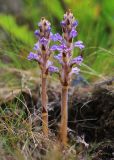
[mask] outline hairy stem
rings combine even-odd
[[[63,145],[66,146],[67,144],[67,129],[68,115],[68,86],[62,86],[62,94],[60,95],[62,95],[61,99],[62,97],[61,102],[61,118],[60,133],[60,138]]]
[[[45,136],[48,136],[48,115],[47,104],[47,100],[46,87],[46,78],[42,72],[42,126],[43,134],[44,132]]]

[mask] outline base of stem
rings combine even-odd
[[[44,135],[48,137],[48,113],[42,113],[42,128]]]

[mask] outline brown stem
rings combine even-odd
[[[47,101],[46,86],[46,78],[44,74],[43,73],[42,71],[42,126],[43,134],[44,132],[45,136],[48,136],[48,114],[47,105]]]
[[[62,95],[61,99],[62,97],[61,102],[61,118],[60,133],[60,138],[63,145],[64,146],[68,145],[67,144],[67,129],[68,115],[68,86],[62,86]]]

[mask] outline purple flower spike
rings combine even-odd
[[[38,55],[32,52],[30,52],[30,53],[27,58],[29,59],[27,60],[37,60],[38,62]]]
[[[84,46],[82,41],[78,41],[74,43],[74,47],[77,47],[81,49],[85,48],[85,46]]]
[[[84,59],[80,56],[77,57],[72,59],[71,64],[76,64],[81,65],[81,64],[83,60]]]
[[[73,30],[70,32],[70,37],[73,38],[77,36],[77,31],[75,29],[71,29]]]
[[[58,73],[59,71],[58,67],[52,66],[53,65],[49,66],[48,71],[51,73]]]

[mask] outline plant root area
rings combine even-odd
[[[92,84],[94,85],[89,85],[82,87],[81,86],[75,87],[73,86],[69,88],[68,113],[68,142],[70,146],[74,146],[75,150],[78,147],[77,142],[77,137],[85,136],[84,137],[85,142],[89,144],[89,146],[87,150],[88,158],[85,158],[85,160],[114,160],[114,86],[109,84],[104,85],[100,85]],[[29,92],[28,90],[23,90],[19,93],[13,97],[13,96],[6,101],[1,103],[1,112],[5,111],[2,114],[1,120],[3,123],[7,123],[4,114],[7,116],[9,115],[10,119],[13,118],[12,122],[13,121],[17,121],[16,116],[12,115],[11,104],[15,104],[19,107],[14,108],[15,112],[19,115],[21,120],[19,123],[21,123],[27,127],[27,123],[31,122],[32,132],[36,134],[41,132],[41,101],[40,96],[41,94],[40,87],[36,87],[36,88]],[[59,136],[59,129],[61,116],[60,114],[61,98],[60,85],[48,85],[47,95],[48,99],[48,104],[49,124],[50,134],[54,135],[52,139],[56,139],[55,142],[56,143]],[[41,140],[38,140],[38,144],[32,153],[37,150],[37,153],[40,153],[41,155],[46,154],[44,150],[39,149],[42,144]],[[29,144],[34,143],[35,146],[35,138],[29,141]],[[7,136],[6,130],[1,132],[1,135],[6,134]],[[23,150],[26,148],[21,141],[19,140],[22,144],[18,144],[23,146]],[[13,145],[19,142],[15,139],[15,142],[12,142]],[[24,138],[24,144],[26,141],[27,134]],[[17,130],[14,132],[19,132],[17,128],[14,128]],[[20,133],[25,131],[20,129]],[[18,129],[21,124],[18,124]],[[26,126],[24,123],[26,119]],[[46,140],[44,146],[46,146]],[[20,114],[20,109],[22,112]],[[14,122],[11,123],[15,124]],[[20,127],[24,128],[23,126]],[[7,131],[10,132],[12,131]]]

